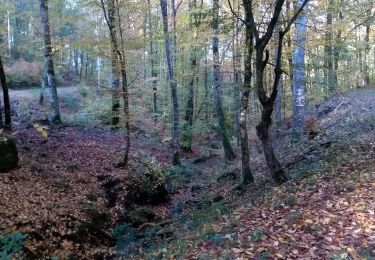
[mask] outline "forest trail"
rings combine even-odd
[[[275,134],[274,142],[283,165],[287,167],[291,181],[282,186],[276,186],[272,183],[264,166],[264,157],[258,152],[259,140],[252,138],[252,165],[258,181],[245,191],[236,191],[239,181],[238,162],[225,166],[219,155],[204,162],[193,164],[191,154],[186,156],[186,169],[192,169],[193,178],[173,192],[171,202],[158,205],[155,224],[143,227],[135,232],[171,232],[169,237],[161,237],[151,246],[136,254],[135,258],[148,256],[155,257],[197,259],[209,259],[218,257],[253,259],[325,259],[332,257],[371,258],[375,253],[375,214],[375,90],[359,90],[336,96],[320,104],[310,106],[309,118],[314,119],[314,139],[308,139],[302,144],[294,144],[288,137],[289,128],[285,127]],[[43,137],[31,124],[19,123],[12,129],[19,141],[20,163],[18,168],[0,176],[0,227],[8,232],[15,231],[29,234],[26,244],[26,254],[29,259],[56,256],[63,258],[70,254],[82,259],[114,255],[113,248],[118,243],[112,235],[118,208],[109,206],[102,182],[102,178],[128,178],[130,173],[124,169],[115,167],[121,154],[123,142],[121,135],[99,127],[89,129],[68,125],[48,126],[48,138]],[[145,121],[138,128],[134,127],[132,161],[144,156],[152,158],[166,166],[169,160],[169,147],[158,138],[152,137],[146,130],[151,122]],[[92,211],[100,217],[106,212],[110,218],[98,230],[88,231]],[[13,99],[29,97],[23,92],[12,92]],[[70,112],[69,105],[62,98],[63,115]],[[21,119],[30,110],[24,109],[17,113]],[[159,229],[158,222],[163,219],[170,221]],[[140,234],[137,243],[144,243]],[[35,101],[36,94],[31,94],[30,98]],[[139,150],[147,151],[138,155]],[[74,93],[75,89],[66,89]]]

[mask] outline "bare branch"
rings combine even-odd
[[[244,21],[233,9],[232,4],[231,6],[231,2],[232,1],[228,0],[228,3],[232,14],[239,20],[243,23],[245,23],[245,19]]]
[[[293,16],[289,22],[288,23],[285,29],[281,32],[280,36],[282,37],[290,30],[291,26],[295,21],[298,17],[300,13],[301,13],[308,2],[310,0],[304,0],[304,1],[297,11]]]

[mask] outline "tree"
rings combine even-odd
[[[190,55],[190,69],[192,74],[188,84],[188,95],[186,107],[185,118],[185,123],[183,127],[182,142],[182,148],[187,151],[191,151],[192,141],[193,137],[192,137],[194,109],[194,85],[196,76],[197,58],[197,48],[193,45]],[[190,13],[189,20],[189,29],[194,31],[195,39],[197,35],[196,29],[197,30],[198,24],[196,12],[196,0],[192,0],[189,4]]]
[[[214,65],[213,69],[214,79],[215,101],[216,110],[219,127],[222,139],[225,156],[227,160],[234,160],[236,156],[231,145],[226,124],[225,119],[224,112],[222,106],[221,81],[220,63],[219,46],[219,40],[218,36],[219,26],[219,0],[213,0],[213,16],[212,27],[213,31],[212,44],[213,59]]]
[[[121,27],[121,20],[119,11],[120,7],[118,1],[119,0],[107,0],[107,5],[105,5],[104,0],[101,0],[101,5],[106,22],[109,30],[111,45],[111,63],[113,79],[112,80],[113,87],[115,90],[119,88],[120,78],[121,77],[122,96],[124,103],[125,136],[125,143],[126,143],[122,161],[118,166],[127,166],[128,162],[130,147],[130,123],[129,102],[128,85],[126,69],[126,65],[124,55],[124,44],[123,33]],[[115,119],[116,121],[119,120],[119,110],[120,104],[118,98],[118,90],[114,95],[116,108],[115,112],[118,112]]]
[[[307,28],[307,5],[306,7],[306,11],[297,17],[295,24],[295,49],[293,53],[293,62],[294,66],[293,73],[293,117],[292,126],[294,134],[296,138],[301,139],[303,132],[305,108],[306,104],[305,91],[305,55]],[[299,0],[299,5],[303,5],[303,1]]]
[[[243,4],[245,11],[245,47],[244,72],[244,82],[241,100],[239,131],[240,130],[241,160],[241,168],[243,179],[243,183],[246,184],[253,182],[254,178],[252,173],[250,169],[250,159],[249,151],[247,127],[247,115],[249,102],[249,98],[251,90],[252,68],[252,60],[254,45],[254,33],[252,24],[251,13],[251,1],[243,0]]]
[[[325,76],[327,87],[330,93],[332,93],[336,92],[337,78],[336,72],[334,68],[334,58],[333,35],[333,18],[334,4],[334,0],[327,0],[326,26],[325,41],[325,48],[324,46],[325,54],[325,71],[326,75]]]
[[[11,117],[10,102],[8,89],[6,81],[6,78],[2,61],[1,56],[0,57],[0,81],[2,88],[3,96],[4,110],[5,126],[7,127],[11,127]],[[0,127],[2,124],[2,117],[0,117]],[[1,113],[1,105],[0,107],[0,115]]]
[[[147,7],[148,19],[149,45],[150,55],[151,75],[152,79],[153,99],[153,103],[152,105],[154,117],[155,122],[157,119],[157,115],[158,111],[157,106],[157,78],[158,74],[156,68],[156,60],[156,53],[154,45],[153,27],[152,24],[153,23],[152,18],[151,5],[150,0],[147,0]]]
[[[252,7],[252,0],[244,0],[246,22],[245,23],[245,28],[249,27],[255,38],[255,44],[254,48],[255,52],[255,87],[257,95],[262,107],[261,114],[261,119],[259,123],[256,127],[257,136],[261,140],[266,161],[271,173],[271,175],[275,182],[282,183],[287,180],[285,173],[276,157],[269,132],[270,127],[272,123],[272,114],[277,94],[279,81],[282,73],[281,62],[283,42],[283,38],[288,31],[302,9],[307,4],[308,0],[305,0],[301,6],[283,30],[279,32],[278,43],[277,58],[274,70],[274,78],[271,92],[268,96],[264,82],[264,73],[269,61],[269,52],[267,48],[282,10],[285,0],[277,0],[270,20],[262,36],[256,25]],[[251,45],[251,41],[246,43]],[[245,70],[245,75],[249,72]]]
[[[43,32],[44,44],[45,52],[44,57],[45,55],[45,64],[46,64],[45,68],[47,76],[48,82],[48,86],[50,91],[51,113],[51,119],[50,117],[51,122],[58,124],[61,123],[61,120],[59,108],[59,102],[56,85],[55,73],[53,60],[52,53],[52,45],[51,40],[49,20],[48,7],[48,0],[40,0],[40,9],[41,21]]]
[[[163,30],[164,34],[165,46],[165,50],[167,62],[169,78],[171,92],[172,102],[173,129],[172,138],[173,148],[173,152],[172,165],[180,165],[180,149],[179,118],[179,110],[177,94],[177,82],[175,78],[174,67],[174,57],[173,53],[171,49],[171,39],[169,34],[168,23],[167,0],[160,0],[160,4],[162,15]]]

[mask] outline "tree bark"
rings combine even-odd
[[[152,81],[153,97],[152,95],[153,102],[152,106],[153,110],[154,121],[158,120],[157,119],[157,112],[158,114],[157,105],[157,78],[158,76],[157,71],[155,67],[155,63],[156,53],[154,47],[154,40],[153,33],[152,20],[151,5],[150,0],[147,0],[148,10],[148,16],[149,20],[148,24],[149,40],[150,53],[151,73]]]
[[[326,41],[324,49],[325,55],[325,79],[327,83],[327,87],[330,93],[335,93],[337,90],[337,79],[334,67],[334,52],[332,44],[333,42],[332,30],[333,22],[333,16],[332,14],[334,6],[334,0],[327,0],[327,5],[326,24],[326,28],[325,39]]]
[[[180,165],[180,142],[179,137],[180,139],[179,128],[179,110],[177,94],[177,81],[175,80],[174,65],[174,59],[173,54],[171,48],[171,41],[169,33],[168,24],[167,4],[166,0],[160,0],[161,12],[162,12],[163,28],[165,44],[165,49],[169,76],[171,93],[172,99],[173,129],[172,138],[173,148],[173,152],[172,165]]]
[[[282,123],[282,93],[283,85],[282,87],[283,82],[281,77],[280,80],[277,86],[277,94],[275,102],[275,123],[277,127],[281,127]],[[278,53],[278,48],[279,36],[281,31],[281,27],[280,20],[278,20],[275,28],[274,39],[275,37],[276,46],[274,50],[275,59],[275,63],[276,63],[279,55],[282,55]]]
[[[253,29],[250,25],[251,21],[250,17],[251,13],[251,1],[244,0],[243,3],[245,10],[245,28],[246,32],[245,37],[245,44],[244,71],[244,81],[240,108],[239,129],[240,135],[241,157],[241,170],[244,184],[252,183],[254,180],[254,178],[250,168],[250,159],[248,139],[247,124],[247,116],[248,112],[249,98],[251,90],[252,68],[252,60],[254,44],[253,33]]]
[[[293,75],[293,115],[292,126],[294,137],[300,140],[302,139],[306,104],[305,91],[305,52],[307,29],[307,11],[308,7],[306,6],[305,13],[301,13],[296,20],[295,25],[295,39],[296,45],[293,55],[293,62],[294,66]],[[299,0],[299,5],[301,5],[303,1]]]
[[[222,138],[223,146],[226,159],[230,161],[235,159],[236,156],[231,145],[226,124],[225,119],[224,112],[222,108],[221,83],[220,61],[219,50],[219,40],[218,36],[219,24],[219,0],[213,0],[213,16],[212,29],[213,29],[212,46],[213,58],[214,66],[213,70],[214,78],[215,102],[218,122],[220,131]]]
[[[186,107],[185,118],[185,122],[183,127],[182,142],[182,148],[187,151],[191,151],[192,146],[193,134],[193,128],[194,106],[194,84],[196,76],[197,60],[197,48],[194,46],[192,46],[192,50],[190,54],[190,69],[192,74],[188,86],[188,95]],[[196,40],[198,27],[197,15],[195,14],[196,10],[196,0],[191,0],[189,8],[190,13],[190,20],[189,29],[194,32],[195,38]]]
[[[371,86],[370,85],[370,77],[368,59],[369,53],[371,48],[370,43],[370,35],[371,23],[369,22],[368,21],[365,27],[366,29],[365,40],[365,44],[364,63],[363,69],[364,73],[364,81],[365,87]],[[367,12],[367,16],[370,17],[371,15],[371,9],[368,9]]]
[[[241,103],[242,96],[241,91],[243,85],[242,80],[241,64],[242,58],[240,46],[241,46],[240,33],[241,29],[239,25],[239,20],[235,16],[233,21],[234,25],[233,46],[233,61],[234,83],[234,109],[235,135],[237,138],[237,142],[239,146],[241,141],[240,142],[241,137],[240,132],[240,125]],[[238,12],[240,9],[240,1],[238,4]]]
[[[129,100],[128,85],[126,69],[126,62],[124,56],[124,42],[123,35],[121,27],[121,22],[120,15],[119,11],[120,7],[117,0],[107,0],[107,11],[103,0],[101,0],[101,5],[107,25],[109,29],[111,45],[111,57],[112,69],[115,79],[112,84],[116,84],[117,89],[120,85],[120,77],[121,79],[122,97],[124,104],[124,110],[125,131],[124,135],[125,143],[125,147],[121,163],[117,164],[120,166],[127,166],[128,164],[130,147],[130,123]],[[115,94],[116,103],[112,103],[118,105],[116,112],[119,117],[119,109],[120,105],[119,100],[119,96]],[[115,19],[117,14],[117,20]]]
[[[122,164],[123,166],[127,166],[129,157],[130,147],[130,120],[129,101],[128,82],[127,77],[126,66],[124,46],[124,38],[121,23],[120,8],[118,0],[116,0],[116,5],[118,24],[121,48],[116,43],[115,48],[117,45],[117,52],[119,57],[120,65],[121,78],[122,78],[121,82],[122,90],[122,96],[124,104],[124,109],[125,131],[124,135],[125,143],[125,148],[123,153]]]
[[[61,120],[59,108],[59,101],[57,91],[55,75],[52,51],[52,46],[51,41],[48,8],[48,0],[40,0],[40,6],[41,22],[43,29],[43,34],[45,49],[45,60],[46,68],[47,72],[48,86],[50,90],[51,114],[51,119],[50,117],[51,122],[57,124],[61,123]]]
[[[262,143],[266,161],[271,173],[271,175],[275,182],[280,183],[285,182],[287,179],[285,173],[282,168],[275,155],[271,139],[268,132],[272,122],[272,114],[278,89],[277,87],[282,74],[281,66],[282,46],[283,38],[289,30],[291,25],[307,3],[309,0],[304,0],[302,5],[288,23],[285,29],[279,33],[278,50],[279,55],[278,55],[274,71],[274,79],[271,93],[268,97],[264,81],[264,72],[269,60],[269,52],[266,48],[271,38],[280,15],[285,0],[279,0],[275,2],[275,7],[270,21],[265,32],[261,36],[254,21],[254,16],[252,10],[252,0],[243,0],[248,7],[245,11],[249,21],[244,25],[251,28],[256,39],[255,46],[255,72],[256,76],[255,85],[258,98],[262,106],[261,120],[257,126],[256,125],[257,135]]]
[[[5,126],[7,127],[11,127],[11,116],[10,101],[8,87],[6,82],[6,78],[2,61],[1,56],[0,57],[0,81],[2,88],[3,95],[4,111]],[[0,121],[0,125],[1,123],[3,121]],[[0,105],[0,109],[1,111],[1,107]]]
[[[45,92],[46,88],[48,88],[48,81],[47,72],[47,68],[46,64],[44,64],[43,75],[41,82],[41,86],[39,99],[39,103],[41,106],[44,102],[44,100]]]

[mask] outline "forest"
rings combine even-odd
[[[343,259],[375,260],[375,0],[29,0],[0,0],[0,259],[200,259]]]

